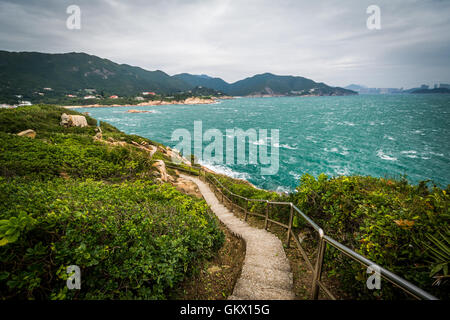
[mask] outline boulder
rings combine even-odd
[[[167,182],[168,180],[168,175],[166,169],[165,163],[161,160],[157,160],[153,165],[153,167],[157,167],[155,168],[159,171],[161,178],[161,179],[163,182]]]
[[[88,126],[85,116],[77,115],[68,115],[64,113],[61,116],[61,120],[60,125],[68,127],[76,126],[80,127],[84,127]]]
[[[28,130],[23,131],[17,134],[19,136],[23,136],[28,137],[34,139],[36,135],[36,132],[33,130],[32,129],[28,129]]]

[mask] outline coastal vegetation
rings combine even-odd
[[[125,134],[107,123],[100,122],[103,139],[97,139],[96,120],[86,115],[88,127],[64,127],[60,125],[61,114],[81,115],[74,111],[45,104],[0,110],[0,255],[2,262],[0,270],[1,299],[162,299],[170,297],[190,297],[178,292],[179,286],[188,292],[196,292],[196,297],[218,297],[217,293],[199,287],[188,281],[191,275],[196,279],[207,272],[201,262],[216,256],[224,241],[224,233],[204,201],[186,194],[161,180],[154,165],[156,161],[167,162],[167,173],[174,176],[177,170],[161,144],[139,136]],[[322,227],[329,236],[438,297],[448,299],[448,287],[450,188],[442,189],[427,181],[412,186],[406,179],[378,178],[366,176],[316,177],[306,174],[301,177],[296,193],[282,194],[256,188],[247,182],[211,173],[232,192],[248,198],[292,202]],[[325,255],[324,274],[345,297],[361,299],[397,299],[405,297],[400,290],[383,283],[381,290],[370,291],[365,287],[366,270],[329,246]],[[299,215],[294,215],[293,232],[302,240],[312,257],[317,244],[312,231]],[[66,286],[68,265],[79,265],[82,271],[82,290],[68,290]],[[270,217],[283,223],[288,223],[289,209],[270,208]],[[247,210],[254,213],[265,214],[265,203],[252,203]],[[34,139],[16,134],[30,128],[37,133]],[[233,282],[234,273],[222,278],[209,275],[207,279]],[[150,158],[147,148],[142,146],[151,146],[155,151]],[[228,288],[219,294],[225,297],[231,293]],[[241,199],[233,199],[241,207],[245,206]],[[185,163],[177,168],[188,168]],[[229,269],[239,268],[237,264]]]
[[[201,262],[214,256],[225,239],[214,215],[208,210],[205,201],[182,193],[169,184],[159,182],[151,161],[168,158],[160,151],[161,145],[144,138],[128,135],[105,123],[101,123],[104,141],[94,140],[96,120],[86,117],[90,126],[66,128],[59,125],[61,113],[80,114],[73,111],[51,106],[36,105],[0,111],[0,255],[2,262],[0,269],[0,290],[2,299],[165,299],[174,287],[192,274],[201,266]],[[82,273],[82,290],[68,290],[66,286],[68,265],[78,265]],[[146,151],[133,146],[132,142],[142,145],[152,145],[158,149],[151,159]],[[17,132],[30,128],[36,131],[36,138],[17,136]]]
[[[448,225],[450,218],[450,186],[444,189],[423,181],[417,185],[410,185],[406,179],[378,178],[367,176],[352,176],[330,177],[323,174],[316,178],[305,173],[300,180],[296,192],[288,195],[257,189],[246,182],[219,175],[215,176],[223,185],[234,193],[248,198],[275,201],[292,202],[324,229],[326,234],[378,264],[442,299],[449,299],[448,265],[450,260],[450,232]],[[367,278],[366,269],[328,245],[325,256],[323,277],[330,280],[337,287],[340,294],[348,298],[363,299],[403,299],[407,297],[401,290],[383,282],[381,290],[368,290],[365,284]],[[293,229],[308,250],[314,260],[317,241],[311,228],[299,215],[294,215]],[[270,211],[269,216],[277,221],[288,224],[289,210],[278,207]],[[252,203],[249,208],[250,212],[265,214],[265,203]],[[238,198],[233,200],[242,207],[246,207],[244,201]],[[286,240],[283,232],[282,241]]]

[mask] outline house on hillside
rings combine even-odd
[[[142,101],[146,100],[142,97],[139,96],[135,98],[135,100]]]
[[[156,93],[154,92],[142,92],[142,95],[156,95]]]
[[[85,101],[87,99],[97,99],[97,97],[92,95],[87,95],[89,96],[84,96]]]
[[[116,95],[112,95],[108,98],[113,99],[117,99],[120,98]]]

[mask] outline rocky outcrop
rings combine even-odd
[[[184,104],[211,104],[216,102],[216,100],[214,99],[207,99],[195,97],[191,97],[184,100]]]
[[[156,160],[154,164],[153,165],[158,171],[160,175],[160,180],[163,182],[168,182],[169,178],[168,180],[169,175],[167,174],[166,167],[164,161],[160,160]]]
[[[61,116],[61,120],[60,125],[67,127],[77,126],[80,127],[84,127],[88,126],[87,120],[86,120],[85,116],[77,115],[68,115],[65,113],[64,112]]]
[[[34,139],[36,136],[36,132],[33,130],[31,129],[29,129],[18,133],[17,135],[19,136],[23,136],[28,137]]]
[[[198,187],[193,181],[186,179],[179,175],[178,171],[176,172],[179,177],[177,179],[174,183],[172,183],[176,188],[178,190],[181,192],[186,194],[195,196],[202,199],[202,195],[199,190]]]

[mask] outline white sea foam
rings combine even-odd
[[[331,166],[329,167],[333,168],[334,174],[341,176],[342,175],[350,175],[350,171],[348,167],[335,166]]]
[[[228,167],[227,167],[223,165],[213,164],[201,161],[199,161],[200,164],[205,167],[217,173],[225,175],[234,178],[247,180],[251,177],[249,173],[241,172],[237,172]]]
[[[380,150],[377,150],[377,156],[382,159],[384,160],[393,161],[397,161],[397,158],[392,156],[390,156],[384,153],[382,149],[378,149]]]
[[[301,178],[301,174],[297,173],[293,171],[290,171],[289,174],[293,177],[295,178],[293,179],[299,180]]]
[[[298,149],[287,144],[281,144],[281,145],[277,143],[274,143],[273,146],[277,148],[283,148],[293,150],[295,150]]]
[[[252,142],[252,144],[257,145],[266,145],[266,141],[263,139],[259,139],[259,140]]]
[[[324,148],[324,151],[329,152],[339,153],[337,152],[339,151],[338,148],[334,147],[330,149],[326,148]]]
[[[392,141],[395,141],[395,137],[394,139],[393,137],[388,135],[384,135],[384,138]]]
[[[412,158],[417,158],[417,151],[413,150],[408,150],[406,151],[401,151],[401,154],[405,155],[405,157]]]

